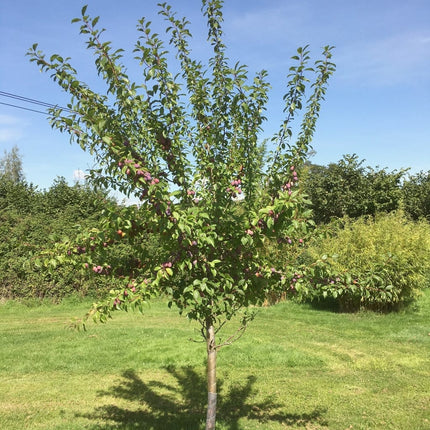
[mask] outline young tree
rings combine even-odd
[[[63,244],[68,250],[69,258],[94,272],[123,278],[124,288],[112,291],[106,302],[96,304],[87,315],[104,322],[116,310],[139,306],[154,295],[165,295],[180,311],[199,323],[207,348],[208,409],[206,429],[215,428],[216,394],[216,356],[219,349],[241,335],[252,315],[245,313],[236,335],[220,343],[217,335],[221,327],[242,309],[262,302],[269,290],[286,288],[292,269],[271,267],[270,256],[263,250],[268,241],[300,241],[307,227],[307,202],[297,186],[298,174],[308,151],[328,79],[335,69],[331,59],[332,47],[325,46],[322,59],[315,62],[315,70],[307,67],[310,60],[308,47],[299,48],[294,59],[298,62],[290,70],[284,110],[286,117],[274,139],[275,150],[265,160],[259,139],[268,93],[267,72],[262,71],[249,81],[246,65],[229,65],[223,40],[222,0],[202,0],[202,11],[208,22],[208,40],[214,52],[207,67],[191,57],[189,21],[178,18],[167,3],[160,4],[160,13],[168,23],[169,44],[175,49],[181,70],[180,75],[172,75],[167,66],[168,52],[159,36],[151,30],[151,23],[142,18],[138,25],[139,37],[134,50],[143,72],[142,84],[132,83],[121,62],[122,50],[113,50],[110,42],[102,42],[102,31],[97,28],[98,17],[93,19],[82,9],[80,33],[87,35],[87,47],[95,52],[97,71],[107,85],[107,94],[96,93],[77,78],[77,73],[67,60],[56,54],[48,58],[34,46],[29,52],[32,59],[71,95],[70,113],[57,109],[51,110],[52,126],[67,133],[84,149],[94,154],[98,167],[89,172],[93,181],[116,189],[139,200],[139,205],[106,210],[103,225],[84,236],[80,244]],[[117,241],[127,242],[132,259],[117,266],[107,260],[109,245]],[[304,104],[306,108],[296,144],[290,143],[292,121]],[[159,246],[155,257],[147,246],[147,235],[157,235]],[[315,72],[315,77],[308,100],[304,102],[307,74]],[[56,263],[62,256],[50,261]]]
[[[0,159],[0,176],[3,181],[7,180],[15,184],[20,183],[24,181],[24,175],[22,165],[22,158],[16,145],[15,144],[9,152],[5,150],[3,158]]]

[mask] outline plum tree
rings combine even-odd
[[[223,41],[222,0],[202,0],[202,12],[208,23],[208,40],[214,53],[206,66],[191,57],[189,21],[177,17],[168,4],[160,4],[160,13],[168,23],[169,44],[175,50],[181,73],[175,76],[168,67],[168,52],[160,36],[152,31],[150,22],[143,18],[138,23],[139,37],[133,51],[142,68],[143,78],[140,85],[131,81],[122,64],[122,50],[113,50],[110,42],[101,41],[103,30],[97,29],[98,17],[92,19],[84,6],[81,17],[74,20],[81,23],[80,32],[87,36],[87,47],[94,51],[97,71],[107,85],[106,95],[95,92],[77,78],[77,72],[66,58],[56,55],[47,58],[34,44],[29,53],[30,57],[71,96],[68,112],[58,108],[50,111],[52,126],[70,134],[72,140],[94,155],[97,166],[89,172],[92,181],[118,190],[138,200],[138,205],[107,208],[101,225],[81,237],[79,244],[63,243],[56,248],[57,255],[68,249],[66,257],[97,275],[103,274],[120,279],[124,286],[113,290],[105,302],[95,304],[87,316],[104,321],[116,310],[138,307],[155,295],[163,295],[189,318],[198,321],[207,349],[208,408],[207,429],[215,428],[216,396],[216,354],[222,346],[229,344],[242,334],[253,314],[243,311],[242,323],[232,338],[220,343],[217,336],[221,327],[241,310],[262,302],[269,291],[286,289],[292,276],[290,268],[273,267],[264,244],[275,240],[299,243],[308,225],[309,212],[306,199],[297,185],[299,172],[308,152],[328,80],[336,66],[331,62],[332,46],[325,47],[321,59],[310,69],[309,47],[299,48],[289,71],[283,122],[271,142],[274,149],[266,154],[260,139],[269,87],[264,69],[249,80],[247,67],[238,63],[230,67]],[[125,242],[131,258],[109,261],[109,244]],[[303,107],[304,111],[300,131],[293,145],[291,123]],[[314,75],[310,94],[305,100],[305,92],[309,83],[308,74]],[[148,237],[157,237],[157,253],[148,244]]]

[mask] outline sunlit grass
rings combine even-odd
[[[416,309],[397,314],[380,315],[372,313],[338,314],[292,303],[284,303],[261,309],[243,337],[234,344],[221,350],[218,357],[219,398],[218,422],[220,430],[305,428],[310,429],[429,429],[430,379],[430,291],[426,291]],[[188,339],[199,340],[196,324],[188,322],[159,301],[149,307],[144,315],[119,313],[106,325],[89,325],[88,332],[75,332],[66,328],[69,319],[84,314],[89,304],[68,302],[58,305],[27,306],[12,302],[0,305],[0,429],[204,429],[206,393],[205,376],[205,345]],[[229,331],[236,329],[233,322]]]

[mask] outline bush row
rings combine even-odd
[[[380,214],[375,217],[363,217],[354,220],[346,217],[320,228],[301,257],[309,265],[316,265],[316,274],[298,289],[298,298],[315,302],[334,302],[341,311],[356,311],[363,308],[381,311],[395,310],[408,304],[418,297],[421,290],[430,285],[430,224],[424,220],[416,221],[409,220],[401,210],[387,214]]]
[[[430,225],[424,218],[414,221],[401,210],[356,218],[344,217],[318,226],[303,244],[278,243],[268,246],[267,250],[276,265],[291,268],[291,289],[299,300],[323,303],[333,303],[339,310],[354,311],[364,308],[383,311],[396,309],[413,301],[430,282]],[[49,190],[40,191],[24,183],[15,184],[4,182],[0,184],[0,298],[49,298],[60,299],[71,294],[101,296],[112,288],[113,278],[95,275],[93,271],[63,266],[53,270],[35,269],[34,261],[41,252],[66,236],[70,238],[97,222],[106,204],[114,203],[105,193],[82,185],[70,186],[60,177]],[[108,259],[125,259],[132,258],[124,247],[114,246]],[[157,252],[156,240],[147,240],[153,254]],[[308,275],[308,267],[313,267],[312,276]],[[417,189],[411,186],[410,193]]]
[[[85,273],[77,273],[70,268],[65,267],[51,273],[35,270],[31,265],[31,260],[45,248],[52,246],[52,243],[90,225],[99,218],[103,208],[109,200],[106,193],[83,185],[69,186],[63,178],[58,178],[49,190],[40,190],[24,182],[15,182],[4,180],[0,182],[0,298],[42,298],[49,297],[57,299],[73,294],[87,295],[85,294],[99,295],[109,289],[108,281],[102,278],[95,278]]]
[[[424,217],[430,222],[430,171],[407,176],[407,169],[391,172],[378,167],[374,168],[364,166],[364,160],[361,160],[355,155],[345,155],[340,161],[324,166],[309,164],[302,184],[311,201],[314,214],[314,219],[318,224],[330,222],[334,218],[340,218],[347,216],[354,218],[367,215],[375,215],[381,212],[387,213],[402,208],[409,217],[416,220]]]

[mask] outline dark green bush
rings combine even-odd
[[[389,172],[384,169],[364,167],[363,162],[355,155],[345,155],[338,163],[331,163],[327,166],[309,165],[307,173],[304,178],[302,185],[312,202],[315,223],[328,223],[332,219],[347,216],[354,218],[366,215],[374,215],[379,212],[388,212],[399,209],[402,195],[401,188],[401,180],[405,172],[405,170]]]
[[[98,219],[107,199],[106,193],[92,189],[85,185],[68,186],[63,178],[59,178],[48,191],[40,191],[24,182],[4,181],[0,183],[0,297],[11,298],[50,297],[56,299],[72,294],[86,295],[84,294],[99,295],[111,288],[108,280],[94,278],[85,273],[77,273],[69,268],[65,267],[51,273],[34,269],[30,261],[43,250],[64,236],[73,236],[80,229],[90,225]]]
[[[416,220],[424,218],[430,221],[430,171],[426,172],[421,171],[417,174],[410,177],[405,182],[402,189],[403,195],[404,208],[407,214],[412,218]]]

